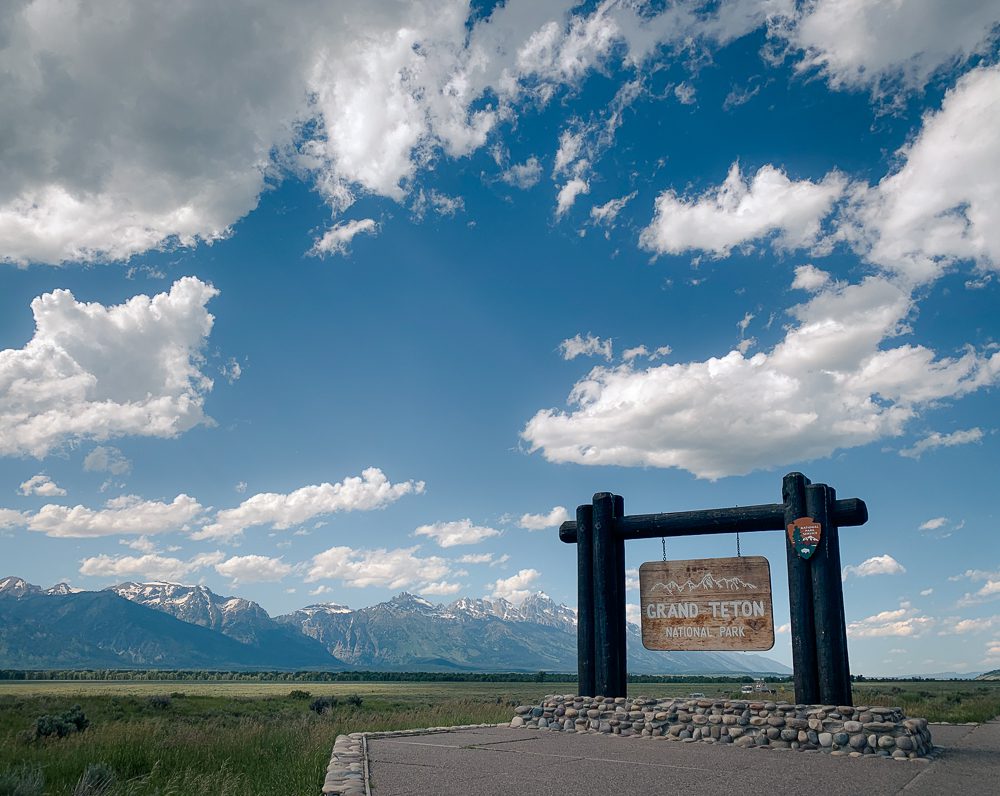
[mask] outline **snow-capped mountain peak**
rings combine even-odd
[[[67,583],[61,582],[49,588],[44,590],[43,594],[50,595],[62,595],[79,593],[84,590],[73,587]]]
[[[13,576],[9,576],[0,580],[0,594],[6,594],[18,598],[27,594],[40,593],[42,592],[41,588],[18,577]]]

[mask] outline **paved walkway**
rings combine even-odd
[[[413,736],[380,738],[367,740],[371,795],[375,796],[538,796],[556,794],[657,794],[690,792],[702,796],[731,795],[735,792],[777,792],[785,796],[822,793],[826,796],[855,796],[860,793],[897,794],[904,796],[959,796],[963,794],[1000,794],[1000,720],[980,725],[932,725],[933,741],[945,750],[931,762],[898,761],[874,756],[861,758],[833,757],[825,753],[757,749],[589,734],[570,734],[503,727],[448,731]]]

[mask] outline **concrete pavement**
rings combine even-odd
[[[978,725],[932,725],[932,737],[941,752],[932,762],[896,761],[875,756],[855,758],[803,751],[753,749],[649,739],[493,727],[367,739],[367,750],[370,792],[375,796],[466,796],[580,794],[657,794],[687,790],[705,796],[748,790],[757,793],[843,795],[870,793],[927,796],[1000,793],[1000,720]]]

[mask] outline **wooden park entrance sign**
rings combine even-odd
[[[763,556],[652,562],[643,563],[639,570],[642,641],[645,648],[653,650],[770,650],[774,644],[774,635],[769,562]]]
[[[824,484],[813,484],[800,473],[790,473],[783,478],[782,503],[695,511],[625,516],[623,497],[607,493],[596,493],[591,504],[577,507],[576,521],[564,522],[559,530],[560,540],[578,545],[578,690],[581,695],[627,696],[624,543],[636,539],[740,532],[785,531],[795,699],[802,704],[852,705],[839,546],[838,527],[863,525],[869,517],[864,501],[856,498],[837,500],[834,489]],[[670,627],[670,642],[687,639],[717,643],[723,633],[740,646],[690,646],[683,649],[769,649],[773,644],[773,626],[770,619],[770,576],[766,574],[768,631],[751,623],[764,618],[754,604],[763,598],[727,598],[709,588],[720,585],[703,580],[702,596],[696,601],[698,614],[715,612],[710,625],[692,621],[690,606],[687,617],[669,616],[670,608],[665,605],[662,618],[653,587],[662,582],[661,594],[683,585],[674,576],[661,581],[660,572],[670,575],[676,567],[690,565],[693,576],[721,559],[666,563],[668,568],[645,565],[648,592],[644,591],[643,612],[653,606],[648,640],[644,613],[643,642],[663,643]],[[745,646],[748,637],[763,645],[770,631],[770,644],[760,647]],[[675,639],[673,628],[704,627],[705,631],[681,630]],[[750,577],[740,579],[760,589]],[[764,561],[755,556],[743,561]]]

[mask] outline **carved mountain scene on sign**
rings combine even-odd
[[[651,588],[652,593],[661,590],[671,595],[701,590],[720,591],[758,590],[756,585],[745,581],[738,576],[728,577],[717,577],[709,570],[696,582],[688,578],[684,583],[679,584],[674,579],[665,583],[657,582]]]

